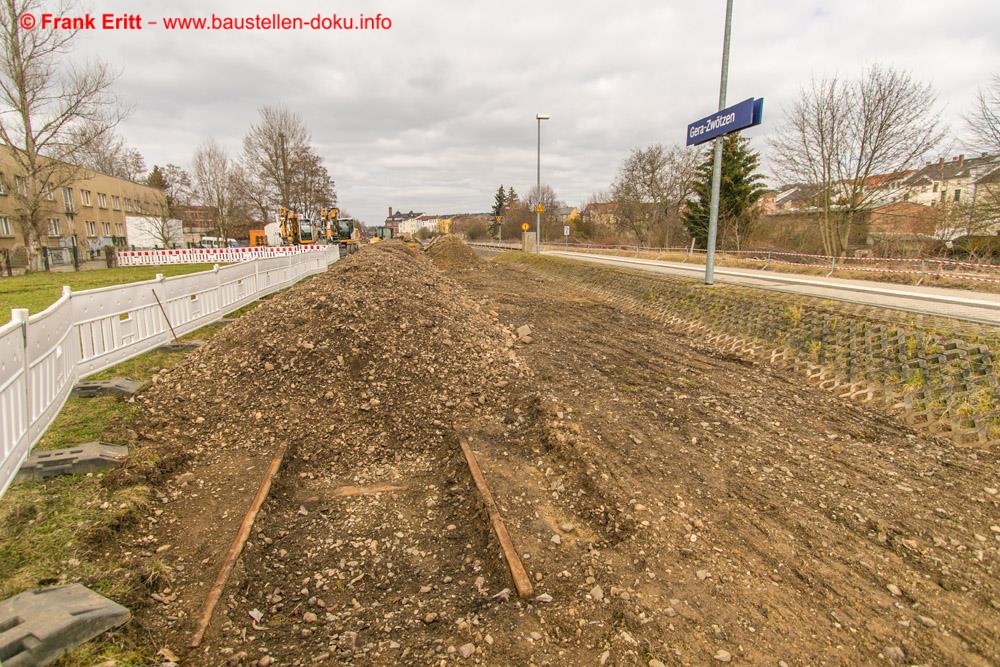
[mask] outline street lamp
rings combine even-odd
[[[540,218],[541,214],[539,210],[541,203],[540,172],[540,126],[542,120],[547,120],[551,118],[550,114],[537,113],[536,118],[538,125],[538,147],[537,156],[536,189],[538,200],[536,204],[536,254],[540,254],[541,241],[540,222]]]

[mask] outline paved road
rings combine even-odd
[[[1000,294],[953,289],[908,286],[871,281],[838,279],[755,270],[717,267],[715,273],[717,283],[730,282],[760,288],[914,312],[932,314],[1000,326]],[[681,275],[698,279],[704,277],[704,265],[691,265],[674,262],[548,250],[544,254],[583,261],[674,275]]]

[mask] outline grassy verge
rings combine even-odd
[[[126,606],[143,602],[156,572],[136,573],[125,567],[113,539],[116,532],[136,519],[149,502],[150,489],[142,484],[109,489],[103,482],[103,473],[81,476],[64,476],[42,481],[25,481],[14,484],[0,500],[0,600],[33,588],[78,582]],[[37,446],[52,449],[103,438],[116,445],[138,415],[136,404],[111,396],[69,399]],[[127,626],[84,645],[56,663],[63,666],[88,667],[110,661],[120,667],[157,664],[156,647],[149,646]],[[90,377],[97,379],[123,376],[144,382],[161,370],[181,362],[186,353],[153,350]],[[208,340],[226,326],[217,322],[180,337],[184,340]],[[260,299],[229,314],[228,318],[238,317],[261,305]],[[155,455],[147,450],[135,454],[147,459]]]
[[[103,595],[127,605],[142,584],[135,574],[127,571],[109,537],[136,518],[149,501],[149,490],[144,484],[113,489],[103,486],[103,473],[83,476],[62,476],[43,481],[25,481],[14,484],[0,501],[0,600],[26,590],[65,583],[80,582]],[[59,448],[90,440],[106,438],[114,444],[116,437],[138,415],[138,408],[132,403],[112,395],[92,398],[70,398],[37,446],[43,448]],[[156,649],[140,646],[126,631],[109,634],[99,642],[90,642],[59,661],[60,665],[93,665],[112,659],[120,666],[150,664]],[[162,352],[153,350],[93,376],[97,378],[124,376],[145,382],[161,369],[173,366],[184,358],[184,352]],[[225,326],[213,324],[191,333],[184,338],[206,340]]]
[[[73,272],[34,273],[21,276],[0,278],[0,322],[6,322],[11,308],[27,308],[33,313],[43,310],[58,299],[63,285],[67,285],[76,291],[153,279],[158,272],[168,277],[212,269],[212,264],[190,264],[140,267],[129,267]]]

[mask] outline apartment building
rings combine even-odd
[[[162,192],[156,188],[86,170],[79,170],[79,177],[54,191],[49,191],[41,214],[43,221],[40,246],[52,249],[78,247],[81,259],[96,258],[102,254],[104,246],[127,246],[126,215],[159,215],[164,205]],[[11,146],[1,146],[0,151],[0,250],[12,251],[16,263],[21,263],[25,254],[25,241],[20,220],[23,212],[16,193],[27,187]]]

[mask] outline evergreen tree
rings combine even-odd
[[[503,186],[501,185],[495,195],[494,203],[492,211],[494,216],[501,216],[506,206],[507,199],[506,194]]]
[[[728,244],[738,249],[750,232],[758,216],[757,203],[766,191],[762,175],[758,173],[759,154],[750,147],[749,140],[736,133],[723,137],[722,169],[720,185],[718,247]],[[698,179],[695,185],[694,199],[690,200],[682,217],[683,223],[699,248],[706,248],[707,244],[714,151],[710,151],[698,171]]]
[[[490,235],[496,237],[498,232],[500,223],[497,218],[503,215],[507,203],[506,194],[502,183],[495,194],[494,203],[492,209],[493,219],[489,222]]]
[[[151,187],[157,188],[162,190],[166,188],[167,184],[162,172],[158,165],[154,165],[146,180],[147,184]]]
[[[508,207],[514,205],[518,200],[518,196],[514,190],[513,186],[509,186],[507,191],[506,200],[506,204]]]

